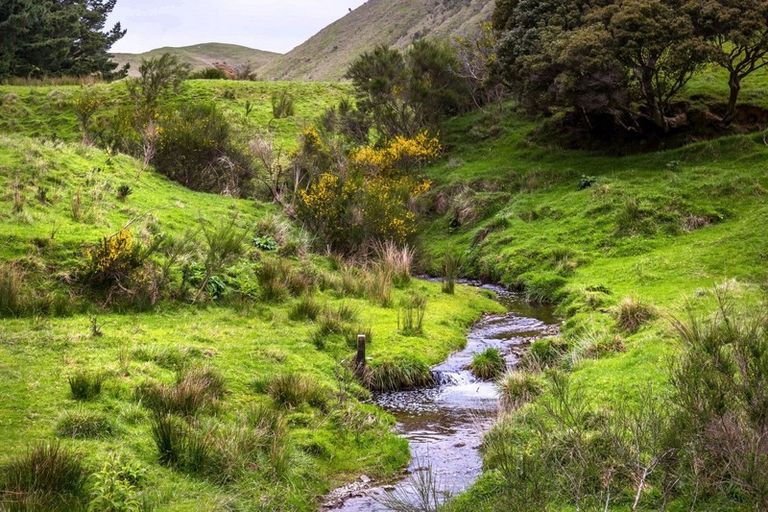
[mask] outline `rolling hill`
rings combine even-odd
[[[493,0],[371,0],[329,26],[290,52],[267,62],[258,73],[265,78],[289,80],[339,80],[349,65],[358,55],[380,44],[404,48],[417,39],[424,37],[453,37],[470,32],[490,16],[494,4]]]
[[[165,53],[176,55],[181,61],[190,64],[194,70],[211,67],[216,63],[225,63],[234,67],[249,64],[255,69],[261,68],[281,54],[258,50],[238,45],[219,43],[205,43],[186,47],[166,47],[139,54],[118,53],[114,55],[114,60],[122,66],[127,63],[131,65],[130,74],[134,77],[138,71],[138,66],[142,59],[158,57]]]

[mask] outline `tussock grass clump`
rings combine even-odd
[[[174,385],[146,384],[137,388],[137,396],[145,405],[157,414],[177,414],[187,417],[192,417],[204,410],[215,410],[219,400],[223,398],[226,391],[223,377],[216,370],[209,368],[192,368],[179,375]]]
[[[617,325],[623,331],[631,334],[636,332],[644,325],[657,317],[657,312],[653,307],[635,298],[629,297],[623,299],[616,309],[615,314]]]
[[[572,367],[582,360],[589,359],[598,359],[612,354],[621,353],[626,351],[626,346],[622,337],[608,332],[597,330],[590,330],[580,336],[569,353],[566,362]]]
[[[157,414],[152,418],[151,433],[157,449],[159,458],[159,462],[163,465],[170,466],[176,464],[180,459],[183,447],[185,434],[184,426],[174,417],[170,414]]]
[[[423,334],[423,324],[425,317],[427,304],[427,300],[425,296],[417,294],[413,294],[401,302],[401,306],[398,312],[398,328],[403,335],[410,336],[417,336]]]
[[[502,406],[507,411],[512,411],[517,409],[530,402],[542,394],[544,390],[544,385],[543,378],[538,374],[526,371],[513,371],[506,374],[498,381],[498,385]]]
[[[192,358],[200,355],[200,351],[196,349],[188,347],[180,347],[175,345],[161,346],[149,346],[139,347],[132,351],[132,357],[139,361],[155,363],[159,367],[170,370],[181,371],[190,364]]]
[[[382,307],[390,307],[392,303],[393,272],[385,266],[380,264],[372,267],[364,272],[363,279],[366,298],[372,302]]]
[[[452,253],[448,253],[443,257],[442,268],[443,272],[442,291],[446,294],[454,294],[456,282],[459,276],[461,266],[461,262],[459,257]]]
[[[558,337],[536,339],[531,345],[528,352],[523,357],[521,363],[521,367],[533,370],[540,370],[557,366],[569,351],[570,347],[569,343],[562,338]]]
[[[268,386],[267,392],[276,404],[288,409],[293,409],[305,404],[322,409],[327,405],[328,395],[326,388],[319,383],[314,378],[297,373],[292,372],[282,374],[274,377]]]
[[[56,511],[77,510],[82,504],[88,472],[80,461],[81,457],[55,443],[41,443],[29,449],[26,454],[11,459],[0,471],[0,506],[4,511],[7,504],[9,510],[35,510]]]
[[[56,436],[79,439],[91,439],[111,437],[115,433],[116,429],[114,422],[106,414],[87,410],[66,411],[58,420],[55,429]]]
[[[22,291],[25,276],[22,270],[15,265],[11,264],[0,265],[0,317],[6,317],[17,316],[23,313],[25,306]]]
[[[309,295],[305,295],[293,306],[289,316],[291,320],[309,320],[313,321],[317,319],[322,311],[322,307],[315,298]]]
[[[382,267],[385,272],[392,276],[392,280],[395,285],[399,287],[403,287],[410,283],[414,257],[414,251],[407,245],[401,247],[389,240],[388,242],[377,245],[376,249],[376,253]]]
[[[393,358],[374,362],[367,367],[363,379],[363,383],[369,390],[382,392],[415,389],[433,386],[435,381],[428,364],[417,358],[405,356],[397,356]]]
[[[101,393],[103,384],[107,376],[103,373],[97,373],[83,370],[79,370],[68,378],[71,394],[74,399],[82,401],[91,400],[97,397]]]
[[[500,351],[495,348],[490,348],[475,355],[470,366],[471,372],[478,378],[484,380],[494,380],[501,376],[506,371],[506,363]]]
[[[257,276],[261,289],[263,299],[272,302],[280,302],[284,300],[289,296],[299,297],[310,293],[315,285],[314,278],[308,273],[302,272],[293,268],[288,261],[281,259],[269,259],[264,261],[257,272]]]

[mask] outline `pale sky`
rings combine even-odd
[[[138,53],[165,46],[186,46],[200,43],[215,42],[238,44],[258,49],[285,53],[301,43],[332,22],[346,15],[350,8],[354,9],[363,4],[365,0],[118,0],[111,17],[111,24],[119,20],[129,33],[111,49],[117,53]]]

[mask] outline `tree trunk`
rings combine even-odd
[[[730,91],[728,107],[723,120],[726,124],[730,124],[735,119],[737,105],[741,87],[741,79],[735,72],[730,74],[729,83]]]

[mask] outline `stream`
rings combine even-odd
[[[477,380],[467,368],[474,355],[489,348],[498,348],[504,356],[510,369],[515,367],[527,346],[536,338],[554,334],[558,331],[557,321],[549,308],[533,306],[522,301],[514,294],[501,287],[469,283],[495,292],[499,301],[508,308],[509,313],[486,316],[472,328],[468,334],[466,347],[432,369],[438,386],[428,389],[379,394],[375,398],[376,403],[394,415],[397,420],[397,433],[408,440],[412,456],[412,460],[402,479],[388,485],[373,482],[365,476],[354,482],[333,492],[328,496],[323,509],[345,512],[376,512],[393,510],[385,504],[394,497],[398,502],[421,503],[415,482],[431,479],[443,500],[464,491],[474,483],[482,472],[482,459],[479,449],[484,435],[498,418],[499,400],[495,384]]]

